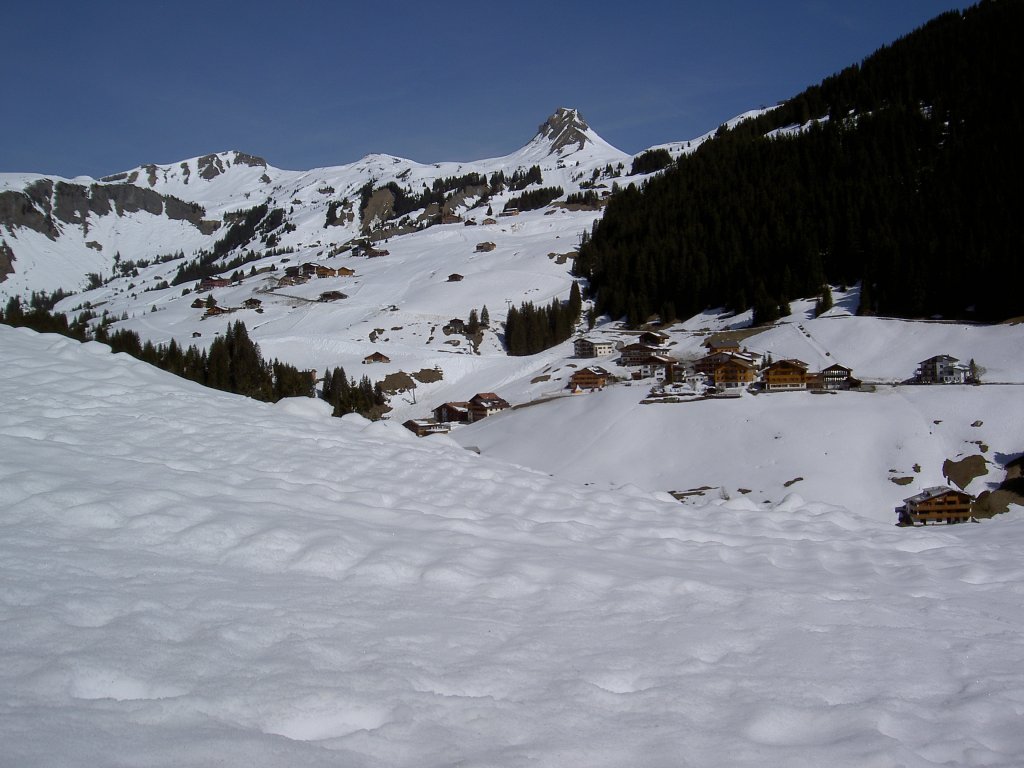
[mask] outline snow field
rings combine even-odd
[[[297,399],[270,406],[203,389],[96,346],[0,326],[0,622],[0,740],[2,765],[353,765],[576,765],[1011,766],[1024,754],[1020,543],[1024,529],[1019,510],[983,525],[908,531],[880,525],[868,515],[789,495],[767,508],[741,497],[700,506],[678,504],[634,488],[614,491],[570,484],[460,450],[445,438],[418,440],[397,425],[328,418],[322,403]]]

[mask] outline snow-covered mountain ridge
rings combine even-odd
[[[542,186],[561,186],[566,196],[598,178],[621,174],[631,157],[611,146],[589,127],[576,110],[561,108],[541,125],[536,136],[520,150],[506,156],[469,162],[422,163],[378,153],[346,165],[302,171],[281,170],[255,156],[232,150],[168,164],[151,164],[96,180],[88,178],[65,179],[29,174],[0,174],[0,246],[9,256],[6,269],[0,267],[0,294],[23,295],[32,290],[76,290],[84,286],[88,273],[109,276],[115,273],[115,253],[123,260],[140,261],[180,252],[188,256],[209,248],[228,231],[230,215],[262,204],[286,210],[276,239],[281,248],[305,249],[338,247],[361,235],[381,236],[370,231],[370,222],[361,221],[360,192],[367,183],[378,189],[392,183],[414,195],[444,180],[475,174],[488,178],[497,173],[509,176],[537,165],[543,174]],[[446,214],[461,215],[482,202],[480,193],[457,196],[444,208]],[[515,194],[514,189],[488,190],[489,203],[498,208]],[[328,220],[332,204],[353,213],[341,220]],[[111,206],[108,197],[130,198],[128,205]],[[441,211],[426,212],[430,221],[439,220]],[[388,230],[387,222],[379,222],[379,230]]]
[[[743,500],[683,506],[660,495],[585,488],[476,456],[440,439],[416,440],[398,425],[328,417],[316,400],[287,401],[271,406],[204,389],[99,346],[0,326],[0,527],[0,673],[0,764],[64,766],[118,762],[140,766],[199,765],[566,765],[804,765],[1011,766],[1024,750],[1018,722],[1023,663],[1019,553],[1024,529],[1018,510],[994,524],[908,531],[792,495],[760,510]]]

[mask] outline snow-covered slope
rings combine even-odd
[[[912,493],[944,482],[943,463],[975,455],[984,460],[986,472],[966,487],[973,495],[996,489],[1004,478],[1003,466],[1024,451],[1024,412],[1017,406],[1024,384],[1024,334],[1019,323],[990,326],[853,316],[857,291],[837,292],[837,306],[821,317],[813,318],[813,300],[791,302],[796,314],[765,329],[748,329],[749,313],[739,317],[711,312],[668,328],[667,353],[681,360],[695,360],[707,352],[702,345],[714,331],[744,327],[744,347],[773,359],[797,358],[815,372],[839,362],[866,384],[861,390],[822,395],[804,391],[674,403],[649,400],[653,379],[615,385],[601,392],[570,396],[565,388],[573,371],[590,364],[601,364],[627,380],[634,370],[616,365],[618,352],[604,359],[574,359],[569,343],[528,370],[529,380],[544,374],[546,381],[518,390],[508,387],[515,403],[554,398],[456,430],[451,437],[486,454],[574,481],[608,488],[631,484],[649,491],[693,491],[703,498],[743,497],[759,504],[776,503],[790,491],[843,504],[884,526],[894,522],[893,508]],[[919,362],[939,353],[975,361],[982,373],[983,386],[924,387],[898,384],[912,377]],[[638,338],[612,322],[592,332],[591,337],[628,344]]]
[[[396,425],[328,418],[316,401],[285,401],[274,407],[203,389],[105,349],[0,326],[0,691],[0,765],[562,766],[567,765],[1012,766],[1024,752],[1020,722],[1024,672],[1020,552],[1024,525],[1019,509],[990,524],[923,530],[880,526],[871,516],[791,496],[760,509],[745,499],[694,507],[652,496],[572,485],[461,450],[443,438],[415,439]],[[620,445],[623,451],[649,451],[649,445]]]

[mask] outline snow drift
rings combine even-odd
[[[743,765],[848,766],[1016,765],[1024,751],[1024,642],[1021,638],[1024,524],[1018,512],[986,524],[901,531],[829,504],[788,497],[769,510],[745,501],[690,507],[640,492],[613,492],[572,485],[461,450],[445,439],[417,440],[397,426],[329,418],[316,401],[289,401],[271,406],[204,389],[93,345],[0,327],[0,691],[0,765],[104,765],[595,766]]]

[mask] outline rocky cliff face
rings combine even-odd
[[[588,125],[575,109],[561,107],[538,127],[538,134],[548,140],[551,145],[550,154],[561,153],[562,150],[576,145],[576,149],[582,149],[589,140],[588,133],[590,129]]]
[[[210,234],[220,223],[203,221],[205,211],[202,206],[127,183],[81,185],[41,178],[20,192],[9,190],[0,193],[0,227],[12,231],[22,227],[44,234],[54,240],[59,232],[59,223],[81,226],[84,235],[89,232],[91,217],[108,215],[112,212],[119,216],[142,211],[158,216],[163,215],[170,219],[187,221],[205,234]]]

